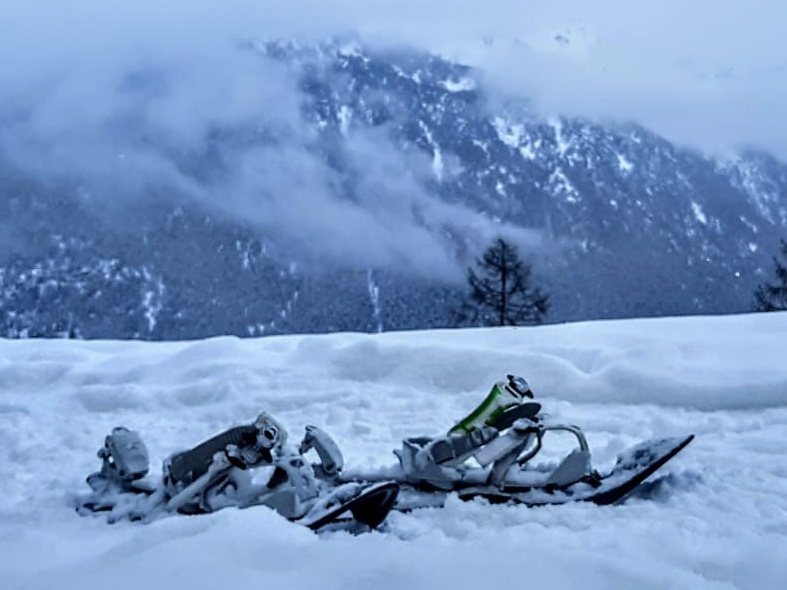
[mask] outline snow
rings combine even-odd
[[[432,170],[438,182],[442,182],[444,175],[444,165],[441,151],[439,146],[435,141],[431,132],[426,124],[421,120],[419,120],[419,125],[424,134],[428,144],[429,144],[432,149],[433,153]]]
[[[520,148],[520,153],[523,159],[528,160],[536,160],[536,153],[531,143],[526,145]]]
[[[616,153],[618,166],[622,173],[628,173],[632,172],[634,166],[632,162],[627,159],[622,155],[618,153],[617,155]]]
[[[491,121],[501,142],[513,148],[518,148],[526,134],[524,126],[521,124],[513,124],[500,117],[496,117]]]
[[[556,149],[559,156],[564,157],[571,146],[563,134],[563,121],[559,118],[554,117],[549,119],[549,125],[553,128],[555,136]]]
[[[337,115],[339,122],[341,135],[348,138],[349,132],[349,128],[352,118],[352,111],[350,107],[346,105],[342,105],[339,109]]]
[[[692,211],[696,219],[703,225],[707,225],[708,220],[701,207],[698,203],[692,201],[691,204]]]
[[[256,586],[296,589],[369,588],[496,588],[517,582],[558,589],[648,588],[781,589],[787,576],[787,365],[784,361],[787,312],[733,316],[617,321],[520,328],[294,336],[164,343],[50,340],[0,341],[0,578],[4,589],[238,588]],[[145,525],[80,517],[72,510],[75,495],[88,491],[83,478],[99,466],[95,453],[112,427],[122,424],[142,433],[157,471],[167,453],[191,446],[233,424],[249,422],[263,409],[278,418],[297,441],[305,424],[314,423],[332,434],[344,450],[348,466],[379,469],[395,461],[391,451],[406,436],[441,433],[474,407],[495,380],[508,372],[523,374],[554,419],[580,424],[586,432],[597,468],[608,469],[619,452],[642,439],[695,433],[697,437],[642,493],[617,506],[569,505],[531,509],[449,499],[447,507],[391,515],[382,531],[356,536],[344,532],[314,533],[279,517],[267,508],[231,509],[200,517],[175,516]]]
[[[549,182],[556,194],[564,196],[566,201],[570,203],[575,203],[579,202],[579,194],[577,190],[570,181],[560,167],[557,167],[551,174],[549,178]]]
[[[758,165],[754,162],[735,157],[722,165],[738,174],[731,175],[732,180],[749,196],[751,202],[761,215],[772,223],[787,222],[787,212],[777,206],[781,200],[780,191],[768,177],[760,170]]]
[[[369,270],[367,273],[367,285],[371,306],[372,304],[373,314],[376,324],[376,332],[383,332],[383,327],[381,317],[380,292],[380,288],[375,279],[373,271]]]
[[[142,303],[144,310],[144,315],[147,321],[148,334],[154,330],[157,323],[158,316],[163,306],[162,301],[165,291],[165,287],[161,278],[157,278],[154,283],[153,278],[147,268],[143,268],[142,272],[147,286],[153,282],[153,289],[149,286],[143,290],[143,298]]]
[[[439,83],[442,86],[449,92],[453,93],[467,91],[472,91],[476,89],[476,83],[472,78],[464,77],[457,80],[448,79]]]

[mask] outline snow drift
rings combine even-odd
[[[563,588],[687,587],[696,588],[781,588],[787,577],[787,364],[783,347],[787,337],[787,313],[604,322],[526,328],[316,336],[290,336],[249,340],[229,338],[173,343],[42,341],[0,341],[0,576],[4,588],[47,588],[234,587],[250,584],[292,588],[475,588],[517,583]],[[263,508],[228,510],[200,517],[175,517],[144,525],[78,517],[72,508],[75,495],[87,491],[83,478],[96,467],[95,453],[112,426],[125,425],[143,434],[154,462],[226,428],[268,410],[296,436],[310,422],[330,432],[343,449],[348,465],[371,469],[395,462],[391,451],[407,436],[441,433],[476,403],[496,379],[508,372],[523,374],[552,417],[583,426],[598,466],[608,466],[620,450],[642,439],[695,433],[698,438],[655,479],[622,505],[611,507],[572,505],[531,509],[449,500],[447,507],[392,515],[383,531],[355,537],[345,533],[314,534]]]

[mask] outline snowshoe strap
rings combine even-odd
[[[453,488],[454,483],[463,477],[462,463],[482,446],[496,439],[499,433],[495,428],[483,427],[466,434],[450,434],[438,438],[418,437],[404,439],[402,450],[398,454],[405,480],[414,483],[427,483],[435,488],[449,490]]]
[[[258,432],[257,442],[259,446],[273,450],[280,448],[286,443],[288,434],[285,428],[272,416],[266,412],[262,412],[254,422],[253,426],[257,428]]]
[[[576,448],[562,460],[560,464],[552,471],[547,480],[547,485],[557,486],[558,488],[567,486],[581,480],[592,473],[591,460],[589,451],[578,448]]]
[[[321,462],[319,466],[326,476],[333,476],[338,474],[344,467],[344,461],[343,456],[337,444],[327,433],[313,425],[306,425],[306,433],[300,445],[299,452],[304,454],[313,448],[317,453]]]
[[[508,429],[518,420],[523,418],[531,421],[535,421],[541,408],[540,404],[536,402],[527,402],[513,407],[507,410],[500,415],[492,422],[491,426],[501,431]]]
[[[102,466],[102,475],[124,481],[131,481],[143,477],[147,474],[149,467],[149,458],[147,448],[138,433],[121,426],[113,428],[111,434],[106,437],[104,447],[98,451],[98,455],[104,462]]]
[[[289,519],[301,517],[313,505],[319,494],[319,489],[312,470],[299,454],[289,456],[280,456],[275,459],[276,470],[267,485],[267,492],[254,499],[253,504],[261,504],[271,507],[284,517]]]
[[[439,489],[452,490],[453,482],[460,478],[457,469],[435,463],[429,450],[429,446],[434,440],[427,437],[414,437],[405,439],[401,451],[398,455],[404,475],[405,481],[416,483],[426,482]]]
[[[166,505],[166,509],[173,512],[178,511],[187,504],[192,502],[202,494],[208,486],[212,484],[220,474],[227,472],[232,466],[229,460],[223,452],[219,451],[214,456],[208,467],[199,476],[192,479],[181,489],[177,486],[168,486],[168,491],[171,495]]]
[[[187,451],[172,455],[167,462],[167,474],[173,483],[183,482],[190,483],[208,471],[216,452],[224,452],[228,446],[233,445],[238,448],[256,446],[259,429],[253,425],[236,426],[216,436],[215,436]],[[270,452],[264,459],[270,460]]]
[[[483,427],[466,434],[452,434],[432,440],[427,446],[425,450],[429,453],[431,461],[437,464],[448,464],[462,462],[476,450],[480,447],[496,438],[499,434],[497,429],[490,427]]]
[[[147,449],[139,434],[121,426],[113,428],[112,432],[105,437],[104,445],[96,454],[102,461],[101,471],[90,474],[86,481],[93,491],[97,493],[105,493],[110,490],[129,491],[133,490],[134,483],[143,478],[149,471],[149,457]]]
[[[497,438],[486,445],[473,455],[481,466],[485,467],[506,456],[516,448],[519,453],[526,446],[534,430],[523,428],[511,428],[506,434]]]
[[[526,448],[530,441],[530,436],[525,436],[520,438],[518,443],[510,445],[506,451],[493,462],[490,475],[490,483],[496,486],[501,486],[505,484],[506,479],[509,469],[516,461],[522,451]]]

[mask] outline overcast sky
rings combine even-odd
[[[354,32],[371,42],[415,45],[479,67],[488,83],[502,95],[529,96],[544,115],[575,114],[593,117],[635,120],[679,143],[724,155],[745,146],[763,147],[787,161],[787,3],[782,0],[373,0],[163,0],[32,0],[7,2],[0,5],[0,109],[26,113],[26,126],[0,131],[0,148],[41,172],[79,169],[88,175],[126,184],[130,192],[163,179],[200,198],[217,198],[181,175],[171,162],[143,148],[136,130],[112,127],[119,115],[139,110],[140,126],[175,150],[198,144],[212,125],[275,125],[290,142],[281,153],[251,153],[239,164],[231,198],[223,191],[219,206],[264,225],[288,220],[306,227],[339,258],[360,249],[364,264],[405,260],[431,268],[442,265],[446,255],[434,233],[412,218],[412,210],[431,212],[434,228],[447,224],[468,226],[484,237],[495,229],[483,217],[438,203],[420,190],[419,174],[428,172],[428,161],[401,161],[402,156],[380,147],[380,138],[358,136],[350,149],[376,198],[351,204],[334,200],[328,190],[332,172],[300,147],[310,131],[298,120],[298,88],[286,72],[236,51],[237,39],[297,36],[315,38]],[[151,99],[125,92],[119,82],[132,71],[160,71],[169,78],[167,94]],[[395,207],[387,196],[400,197]]]
[[[0,61],[3,92],[24,80],[38,79],[78,60],[80,66],[104,70],[131,56],[152,52],[172,59],[197,52],[209,55],[229,39],[265,35],[321,35],[358,30],[369,38],[413,43],[463,59],[490,72],[503,90],[532,96],[544,113],[568,113],[636,119],[675,140],[721,153],[745,145],[763,146],[787,159],[787,51],[787,2],[780,0],[223,0],[218,2],[131,0],[104,1],[92,0],[29,0],[17,3],[5,2],[0,11]]]

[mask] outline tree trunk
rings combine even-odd
[[[501,254],[502,263],[501,276],[501,300],[499,320],[499,325],[501,326],[505,325],[505,316],[507,304],[506,281],[507,283],[507,264],[504,251]]]

